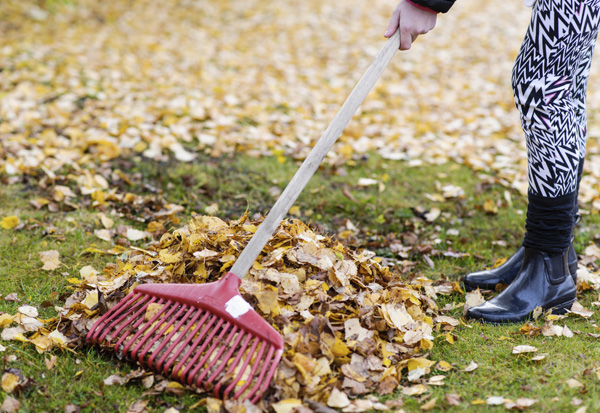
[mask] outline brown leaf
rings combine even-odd
[[[3,412],[10,413],[18,412],[19,411],[21,407],[21,403],[16,399],[10,396],[6,396],[6,397],[0,408]]]
[[[50,370],[55,367],[55,366],[57,362],[57,358],[55,355],[51,355],[49,359],[47,358],[44,359],[47,369]]]
[[[424,411],[428,411],[433,409],[436,406],[437,398],[433,398],[426,403],[422,405],[421,405],[420,409]]]
[[[147,411],[146,406],[147,408],[148,400],[138,400],[129,406],[127,413],[143,413]]]
[[[459,406],[460,404],[461,396],[455,393],[450,393],[445,395],[446,402],[451,406]]]
[[[40,258],[44,265],[43,265],[42,269],[47,271],[51,271],[57,269],[61,264],[59,257],[59,252],[55,250],[51,250],[47,251],[39,252],[38,254]]]

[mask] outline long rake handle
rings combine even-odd
[[[244,277],[282,220],[294,203],[342,132],[366,97],[398,49],[399,43],[399,30],[389,38],[348,97],[340,109],[291,180],[234,264],[230,271],[240,278]]]

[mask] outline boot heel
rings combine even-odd
[[[573,304],[576,300],[576,298],[555,307],[552,307],[552,314],[559,315],[561,315],[567,312],[567,310],[570,310]]]

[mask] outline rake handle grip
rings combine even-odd
[[[337,140],[384,70],[398,49],[399,43],[399,31],[395,32],[386,42],[355,87],[291,180],[234,264],[230,271],[240,278],[244,277],[282,220],[294,203],[329,151]]]

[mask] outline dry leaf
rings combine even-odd
[[[37,317],[39,314],[38,310],[34,307],[29,305],[23,305],[18,308],[19,312],[30,317]]]
[[[340,391],[336,388],[334,388],[331,393],[327,401],[327,406],[335,408],[343,408],[349,405],[350,401],[346,394]]]
[[[457,394],[455,393],[451,393],[445,395],[446,402],[451,406],[459,406],[460,404],[461,397]]]
[[[469,372],[473,371],[478,368],[478,364],[473,361],[464,369],[465,372]]]
[[[6,396],[6,397],[0,408],[3,412],[10,413],[18,412],[21,408],[21,403],[16,399],[10,396]]]
[[[501,405],[505,403],[505,398],[501,396],[493,396],[487,398],[486,403],[488,405]]]
[[[420,409],[426,411],[432,410],[435,406],[437,401],[437,398],[432,398],[431,400],[426,403],[422,405],[421,405]]]
[[[9,216],[7,217],[3,217],[0,221],[0,226],[4,229],[12,229],[18,226],[19,224],[19,218],[15,216]]]
[[[468,309],[474,307],[478,306],[484,303],[485,301],[479,289],[478,289],[474,291],[466,294],[465,299],[465,304],[463,308],[463,316],[465,316]]]
[[[567,385],[571,388],[582,388],[586,386],[582,383],[572,378],[567,381]]]
[[[535,347],[526,345],[518,345],[520,346],[515,346],[512,350],[512,354],[520,354],[525,353],[536,352],[539,350]]]
[[[49,271],[57,269],[61,264],[59,260],[59,252],[55,250],[46,251],[40,252],[38,254],[40,258],[44,265],[41,269]]]
[[[51,359],[46,358],[44,359],[47,369],[50,370],[55,367],[57,362],[57,358],[55,355],[51,355],[50,358]]]
[[[302,406],[302,401],[298,399],[290,398],[292,399],[285,399],[273,404],[271,406],[275,411],[277,413],[291,413],[296,408]]]

